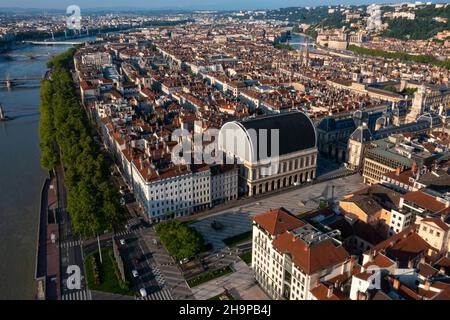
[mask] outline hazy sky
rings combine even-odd
[[[75,4],[82,8],[98,8],[131,7],[146,8],[203,9],[240,9],[273,8],[296,6],[311,6],[337,4],[365,4],[394,2],[391,0],[300,0],[0,0],[0,7],[40,8],[65,9],[68,5]]]

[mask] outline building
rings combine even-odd
[[[211,173],[211,200],[213,205],[214,205],[232,200],[236,200],[238,197],[238,170],[237,166],[233,165],[228,165],[214,165],[210,167]]]
[[[418,166],[429,165],[436,157],[436,155],[429,152],[418,145],[407,142],[402,134],[393,134],[386,138],[373,141],[367,147],[365,154],[363,165],[363,172],[364,182],[370,184],[381,182],[382,178],[386,173],[398,170],[400,172],[408,168],[411,168],[414,161]]]
[[[348,141],[348,145],[347,168],[351,170],[360,171],[362,167],[366,146],[374,139],[367,125],[364,123],[356,129],[350,136]]]
[[[276,115],[260,117],[244,121],[232,121],[223,125],[219,134],[219,148],[224,151],[228,158],[237,159],[241,162],[239,174],[239,188],[241,193],[251,196],[309,181],[316,177],[316,167],[317,153],[315,128],[308,116],[301,112],[292,112]]]
[[[252,265],[256,280],[272,299],[304,300],[317,299],[318,291],[311,291],[323,282],[341,275],[349,273],[352,269],[354,261],[340,243],[335,240],[331,234],[324,234],[313,227],[296,218],[283,208],[279,208],[254,217],[253,222]]]

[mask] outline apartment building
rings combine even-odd
[[[232,200],[236,200],[238,197],[238,170],[237,166],[233,165],[214,165],[210,167],[211,173],[211,201],[213,205],[224,202]]]
[[[363,166],[363,174],[364,182],[370,184],[382,182],[383,177],[386,173],[398,170],[401,172],[407,168],[411,168],[414,162],[420,166],[430,164],[435,157],[435,155],[425,150],[422,146],[407,142],[402,134],[394,134],[386,138],[377,140],[368,145],[365,154]]]
[[[298,219],[283,208],[278,208],[254,217],[253,222],[252,267],[255,272],[255,279],[272,299],[307,300],[312,299],[311,289],[318,287],[322,282],[351,271],[353,261],[345,249],[333,239],[332,234],[324,234],[308,224]]]

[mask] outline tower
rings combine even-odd
[[[422,115],[423,111],[426,94],[426,87],[423,85],[421,85],[414,95],[413,103],[411,109],[406,118],[406,122],[408,123],[416,121],[417,117],[421,115]]]
[[[348,143],[348,150],[347,148],[348,155],[347,168],[351,170],[358,171],[362,168],[364,152],[366,147],[373,139],[372,133],[365,122],[358,126],[355,130],[350,136]]]

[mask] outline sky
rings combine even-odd
[[[29,8],[47,8],[64,10],[69,5],[74,4],[79,6],[83,11],[83,8],[113,8],[124,7],[128,8],[163,9],[196,9],[219,10],[248,9],[256,9],[275,8],[295,6],[310,6],[325,5],[348,4],[360,4],[383,3],[394,2],[391,0],[0,0],[0,8],[10,7]]]

